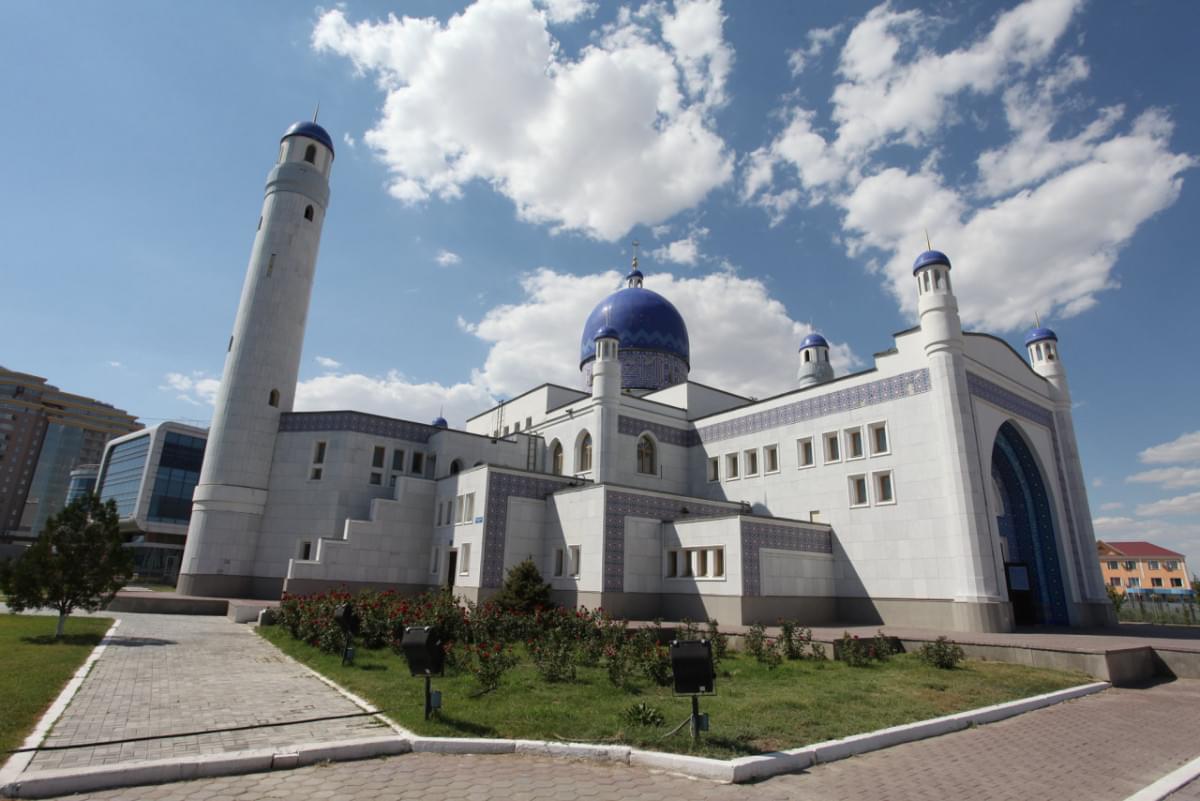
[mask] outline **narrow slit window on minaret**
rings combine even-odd
[[[316,149],[315,145],[309,145],[306,149],[305,153],[304,160],[309,163],[315,164],[316,154]]]
[[[304,212],[304,216],[306,220],[311,221],[314,219],[314,210],[312,205],[308,205]]]
[[[941,272],[937,270],[933,270],[933,284],[935,289],[941,287]]]
[[[229,341],[227,349],[227,352],[231,352],[234,339],[233,335],[231,335]]]
[[[276,255],[274,252],[270,256],[266,273],[267,277],[270,277],[273,271]]]
[[[273,407],[279,407],[280,395],[278,389],[271,389],[269,396],[269,405]]]
[[[257,230],[261,230],[262,225],[263,221],[263,216],[262,218],[261,214],[258,223]]]

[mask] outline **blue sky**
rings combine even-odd
[[[1187,2],[809,3],[609,3],[495,1],[454,8],[439,2],[354,2],[323,8],[290,2],[166,4],[152,2],[17,4],[0,11],[0,96],[5,97],[5,192],[0,193],[0,296],[6,320],[0,363],[116,404],[144,418],[207,421],[261,203],[262,185],[283,130],[319,103],[338,150],[302,365],[298,408],[355,408],[424,420],[444,409],[452,423],[543,380],[576,382],[578,328],[592,305],[614,286],[639,239],[647,284],[675,300],[693,332],[693,378],[763,396],[792,386],[796,342],[814,328],[833,340],[840,370],[863,367],[914,319],[908,266],[928,235],[953,261],[966,327],[998,333],[1018,347],[1036,312],[1061,335],[1098,537],[1153,540],[1185,551],[1200,572],[1200,422],[1197,418],[1195,231],[1200,120],[1194,89],[1200,9]]]

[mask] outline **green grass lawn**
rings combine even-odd
[[[63,639],[56,643],[53,637],[57,621],[57,616],[0,614],[0,711],[0,751],[18,748],[41,716],[113,623],[109,618],[67,618]],[[8,755],[0,755],[1,763]]]
[[[476,698],[476,679],[468,673],[434,679],[434,687],[443,691],[443,710],[429,722],[423,720],[423,681],[410,677],[403,659],[389,650],[369,651],[360,648],[354,666],[342,666],[338,655],[327,654],[292,638],[281,626],[259,628],[261,634],[280,649],[368,700],[406,728],[423,735],[470,736],[621,743],[650,749],[727,758],[795,747],[1052,691],[1092,681],[1084,674],[973,660],[950,672],[926,666],[913,655],[901,655],[866,668],[851,668],[840,662],[792,661],[770,671],[748,656],[731,655],[718,668],[717,696],[701,698],[701,710],[711,714],[711,729],[694,750],[686,728],[667,740],[662,737],[690,714],[690,699],[673,697],[670,690],[640,681],[631,693],[612,687],[603,668],[580,668],[576,683],[550,684],[542,680],[528,659],[504,676],[499,690]],[[668,723],[660,727],[632,726],[621,721],[622,710],[641,701],[661,709]]]

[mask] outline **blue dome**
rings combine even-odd
[[[432,426],[439,428],[448,428],[448,423],[446,419],[441,416],[437,416],[432,422]]]
[[[829,347],[828,343],[822,335],[817,333],[812,333],[803,340],[800,345],[800,350],[810,347]]]
[[[1029,331],[1025,337],[1025,344],[1028,346],[1040,341],[1050,340],[1057,341],[1058,338],[1054,331],[1045,327],[1038,327]]]
[[[919,255],[915,261],[913,267],[914,274],[923,267],[940,264],[950,268],[951,264],[949,259],[944,253],[934,250],[927,250]]]
[[[325,145],[334,154],[334,149],[332,139],[323,127],[314,122],[304,121],[293,123],[281,138],[281,142],[292,136],[304,136],[315,140]]]
[[[603,338],[615,338],[619,340],[619,334],[615,328],[606,325],[596,332],[593,337],[593,341]]]
[[[664,352],[678,356],[690,367],[690,347],[687,329],[682,317],[673,305],[661,295],[641,287],[626,286],[611,294],[594,308],[584,325],[580,346],[581,366],[595,357],[595,334],[602,328],[614,328],[622,351],[633,349]]]

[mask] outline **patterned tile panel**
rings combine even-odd
[[[1056,472],[1066,518],[1069,548],[1077,579],[1080,585],[1077,589],[1081,598],[1086,594],[1083,561],[1074,516],[1068,493],[1065,466],[1060,444],[1056,414],[1050,410],[977,375],[967,372],[968,387],[971,394],[1008,411],[1045,427],[1049,430],[1053,447]]]
[[[832,554],[832,532],[828,530],[800,528],[748,520],[743,520],[741,524],[743,587],[743,596],[754,597],[761,595],[760,550],[764,548],[779,550]]]
[[[683,498],[673,498],[609,490],[605,497],[604,565],[603,592],[622,592],[624,584],[625,522],[627,517],[641,517],[671,521],[684,517],[709,517],[734,514],[739,510],[735,506],[706,504]]]
[[[426,443],[438,429],[430,425],[353,411],[337,411],[333,412],[291,412],[281,414],[279,432],[303,432],[350,431],[414,442]]]
[[[485,588],[498,588],[502,586],[504,577],[504,558],[507,524],[508,498],[515,497],[543,500],[555,491],[571,485],[572,481],[562,478],[542,478],[535,475],[525,475],[496,471],[489,471],[486,494],[481,579],[481,586]]]
[[[622,386],[626,388],[647,389],[657,390],[683,382],[687,379],[689,371],[687,364],[683,359],[676,355],[659,351],[647,351],[622,348],[619,352],[618,359],[621,365]],[[584,386],[590,391],[592,385],[594,358],[583,365]]]
[[[660,442],[683,447],[690,447],[700,443],[694,429],[680,429],[658,423],[624,415],[620,415],[618,421],[618,430],[620,434],[635,436],[639,435],[644,431],[648,431]]]
[[[797,401],[783,406],[738,417],[698,428],[697,435],[700,442],[707,443],[759,432],[803,421],[927,392],[930,388],[928,369],[920,369],[856,386]]]

